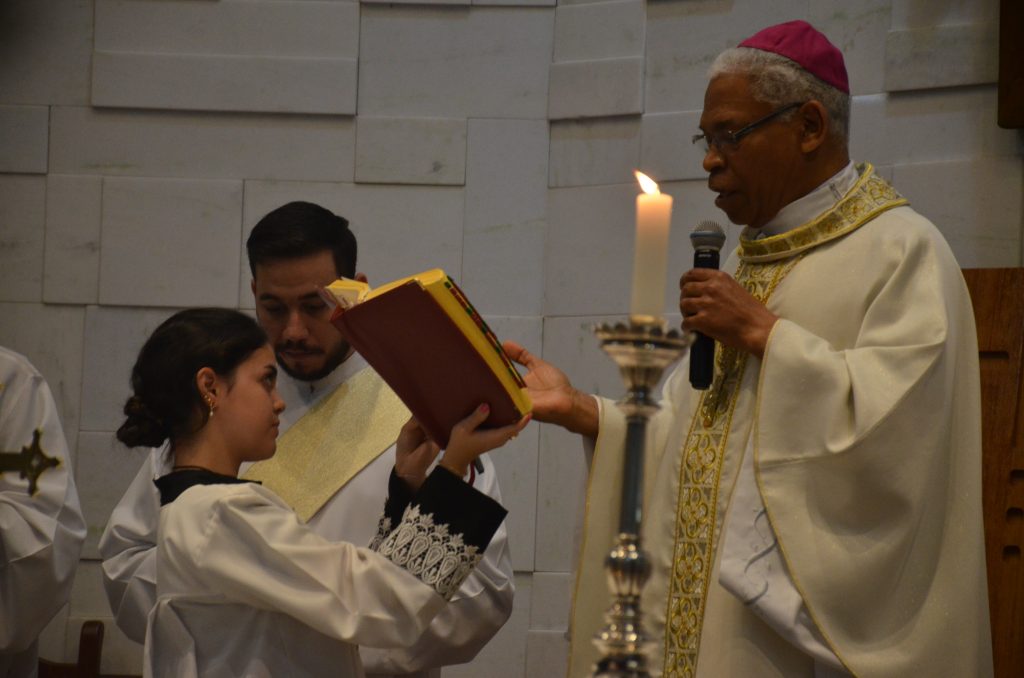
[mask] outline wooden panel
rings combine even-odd
[[[1024,674],[1024,530],[1024,348],[1024,269],[976,269],[963,271],[973,302],[978,332],[983,412],[983,457],[984,516],[989,593],[996,678],[1018,678]]]

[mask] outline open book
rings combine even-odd
[[[403,401],[430,437],[442,447],[446,446],[451,428],[485,401],[491,408],[484,426],[499,427],[514,423],[531,410],[531,404],[522,379],[493,333],[455,283],[440,269],[433,269],[371,290],[367,283],[341,278],[322,290],[325,301],[336,307],[331,321]]]

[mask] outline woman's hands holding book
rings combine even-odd
[[[482,454],[503,445],[516,436],[530,421],[532,415],[528,414],[515,424],[499,428],[483,429],[479,428],[487,418],[490,411],[488,404],[481,404],[474,412],[453,427],[447,447],[439,464],[461,478],[467,474],[469,465]]]
[[[395,473],[402,479],[412,492],[416,492],[426,479],[427,472],[440,451],[439,446],[428,438],[419,424],[413,417],[402,428],[396,442],[396,454]]]
[[[485,452],[500,447],[516,436],[529,422],[532,416],[528,414],[515,424],[500,428],[479,429],[489,415],[489,406],[483,403],[472,413],[453,427],[447,448],[439,464],[461,478],[467,474],[469,465]],[[414,418],[410,418],[400,431],[396,444],[396,455],[395,472],[405,483],[411,491],[416,492],[426,479],[428,470],[440,451],[439,446],[428,438],[425,432]]]

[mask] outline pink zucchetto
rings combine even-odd
[[[842,54],[826,37],[807,22],[800,20],[796,20],[775,25],[764,29],[740,43],[738,47],[746,47],[778,54],[790,59],[821,80],[847,94],[850,92],[848,78]]]

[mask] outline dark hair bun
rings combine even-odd
[[[117,438],[128,447],[136,447],[140,446],[155,447],[161,446],[169,436],[169,432],[164,424],[149,408],[142,399],[133,394],[127,401],[124,407],[125,421],[118,430],[116,434]]]

